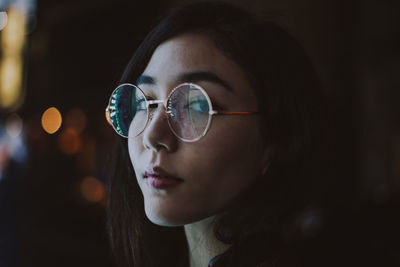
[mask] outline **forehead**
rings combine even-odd
[[[204,35],[195,33],[186,33],[170,39],[159,45],[153,54],[143,74],[154,78],[160,86],[172,87],[178,84],[178,78],[184,73],[200,71],[212,73],[228,83],[236,94],[253,94],[249,83],[244,73],[238,64],[226,56],[215,46],[214,42]]]
[[[158,46],[151,58],[145,71],[146,75],[151,73],[160,74],[166,71],[172,74],[176,72],[182,72],[188,67],[201,69],[206,68],[209,70],[218,69],[218,59],[222,59],[223,55],[215,46],[209,38],[199,34],[183,34],[166,41]],[[224,65],[229,62],[220,62]]]

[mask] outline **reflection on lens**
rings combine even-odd
[[[144,129],[146,125],[148,116],[147,105],[146,99],[144,93],[140,89],[135,86],[131,84],[124,84],[116,88],[111,97],[109,104],[109,116],[112,124],[115,130],[121,135],[125,137],[134,137],[140,134]]]
[[[185,84],[176,88],[171,95],[168,102],[168,110],[170,113],[169,121],[171,128],[177,136],[186,141],[194,141],[199,139],[206,133],[211,119],[209,114],[210,108],[210,102],[201,88],[191,84]]]

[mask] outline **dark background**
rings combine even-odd
[[[94,202],[86,200],[80,190],[82,182],[88,175],[98,181],[91,187],[101,189],[107,179],[107,165],[111,157],[114,132],[105,120],[104,111],[109,95],[117,84],[124,67],[137,46],[159,16],[169,8],[184,1],[86,0],[38,0],[35,11],[29,22],[29,32],[24,57],[24,102],[17,111],[1,110],[2,123],[12,111],[17,113],[24,121],[23,135],[28,153],[25,162],[10,162],[0,182],[0,266],[112,266],[105,228],[105,197]],[[332,199],[323,219],[319,218],[315,249],[316,254],[327,249],[326,262],[335,262],[334,251],[343,256],[338,263],[345,259],[357,266],[400,266],[399,232],[400,174],[400,28],[400,4],[393,0],[344,1],[326,0],[296,0],[244,1],[232,1],[263,16],[273,15],[279,23],[288,28],[304,46],[312,59],[334,109],[335,126],[332,130],[334,181],[330,181]],[[63,116],[74,109],[80,109],[86,116],[85,128],[72,141],[79,138],[80,148],[67,155],[60,146],[60,140],[69,127],[63,125],[53,136],[44,132],[40,122],[42,113],[50,106],[56,106]]]

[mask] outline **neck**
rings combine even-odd
[[[230,245],[225,244],[218,240],[215,236],[213,231],[214,221],[215,217],[213,216],[194,223],[185,225],[184,227],[189,249],[189,253],[190,267],[203,267],[207,265],[211,258],[224,252],[228,249]]]

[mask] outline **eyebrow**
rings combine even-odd
[[[191,82],[195,83],[196,82],[205,81],[212,82],[221,86],[228,90],[228,91],[233,92],[233,90],[232,86],[217,75],[215,73],[207,71],[196,71],[194,72],[190,72],[181,74],[178,78],[178,82],[182,83],[187,82]],[[136,82],[136,85],[146,84],[151,85],[155,85],[157,80],[153,77],[144,74],[139,76]]]
[[[153,77],[146,75],[140,75],[136,81],[136,84],[137,86],[143,84],[155,85],[156,83],[155,79]]]
[[[233,92],[232,86],[217,75],[215,73],[207,71],[197,71],[195,72],[191,72],[185,73],[179,76],[178,81],[181,82],[194,82],[205,81],[212,82],[221,86],[227,89],[228,91]]]

